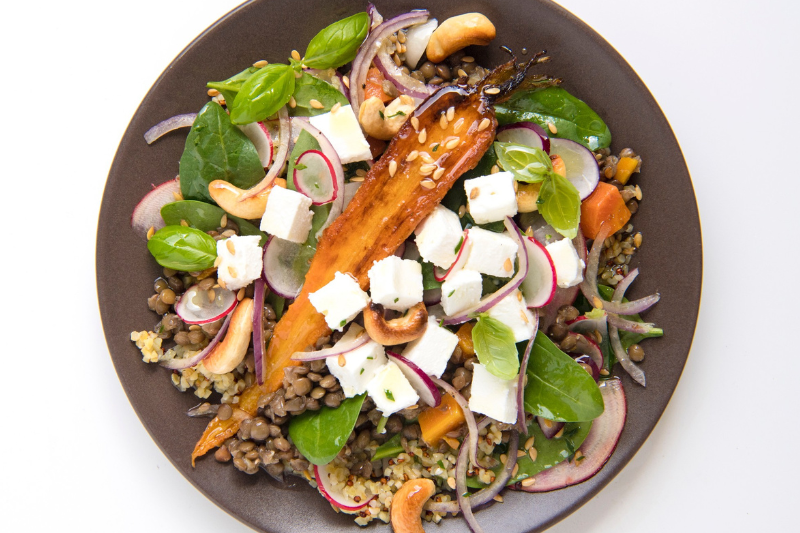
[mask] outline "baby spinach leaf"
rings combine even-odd
[[[257,235],[261,237],[260,243],[261,247],[266,243],[267,235],[245,219],[228,214],[220,207],[203,202],[191,200],[184,200],[164,205],[161,210],[161,217],[167,225],[180,225],[183,219],[192,227],[199,229],[204,232],[217,229],[224,214],[239,226],[239,235]]]
[[[481,364],[486,366],[487,371],[501,379],[508,380],[518,375],[519,369],[519,356],[515,344],[514,334],[511,328],[496,319],[482,313],[472,331],[472,338],[476,354]]]
[[[225,180],[242,189],[250,188],[262,180],[265,173],[254,145],[245,134],[232,124],[228,115],[220,105],[214,102],[209,102],[201,109],[188,135],[179,166],[181,193],[185,199],[198,200],[214,203],[208,192],[208,184],[214,180]]]
[[[434,266],[432,263],[426,262],[420,258],[421,269],[423,278],[423,289],[426,290],[441,288],[443,282],[437,281],[434,275]]]
[[[303,61],[306,66],[317,69],[337,68],[351,61],[355,58],[358,48],[366,38],[370,23],[369,17],[366,12],[361,12],[336,22],[323,29],[312,39],[307,48]]]
[[[495,142],[494,144],[498,159],[498,164],[503,170],[511,172],[516,180],[528,183],[535,183],[543,181],[547,176],[553,172],[553,167],[550,159],[546,152],[538,148],[511,143],[501,142]]]
[[[395,457],[404,451],[404,450],[401,444],[401,439],[402,435],[399,432],[377,448],[375,454],[372,458],[373,461],[385,458],[391,458]]]
[[[566,178],[554,172],[550,172],[542,183],[537,201],[537,208],[547,222],[562,235],[570,239],[575,238],[580,220],[580,195],[575,187]]]
[[[216,82],[208,82],[206,87],[218,90],[223,96],[227,103],[233,103],[244,82],[253,74],[260,69],[256,67],[248,67],[248,68],[227,79],[227,80]]]
[[[604,410],[604,404],[599,388],[590,374],[586,371],[568,355],[563,352],[542,332],[537,332],[534,344],[527,369],[528,383],[524,392],[524,404],[527,412],[555,421],[574,422],[590,421],[601,415]]]
[[[148,249],[159,265],[176,270],[189,272],[204,270],[213,266],[217,256],[215,240],[203,231],[189,227],[170,225],[158,230],[147,242]]]
[[[606,124],[586,103],[570,94],[561,87],[553,86],[545,88],[517,92],[507,101],[495,106],[496,116],[501,125],[524,121],[537,123],[549,132],[548,123],[553,124],[558,132],[552,136],[569,139],[579,143],[591,150],[608,147],[611,142],[611,134]]]
[[[269,64],[250,76],[242,85],[238,93],[232,103],[226,101],[231,112],[231,123],[236,124],[245,124],[262,121],[275,113],[288,102],[294,90],[295,84],[295,72],[292,67],[282,64]]]
[[[319,411],[307,411],[300,415],[292,418],[289,424],[289,434],[294,444],[305,458],[314,465],[325,465],[334,459],[344,446],[354,427],[366,395],[361,395],[346,399],[336,409],[324,406]]]
[[[350,104],[344,94],[335,88],[330,84],[307,73],[303,73],[302,77],[296,80],[295,84],[294,97],[297,105],[289,110],[290,115],[295,116],[315,116],[329,112],[337,102],[343,106]],[[322,104],[324,108],[313,108],[310,103],[312,99],[316,100]]]

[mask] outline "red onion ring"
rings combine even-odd
[[[227,316],[216,336],[212,340],[205,349],[190,358],[176,359],[161,362],[160,365],[171,370],[180,370],[192,367],[198,364],[210,354],[224,335],[227,330],[233,314],[231,311]]]
[[[173,116],[157,124],[146,131],[143,137],[149,146],[151,144],[164,135],[174,130],[186,127],[191,127],[197,117],[197,113],[191,113]]]
[[[608,315],[609,319],[609,337],[612,349],[617,359],[625,370],[635,381],[644,387],[646,385],[645,374],[629,357],[627,351],[623,348],[620,340],[618,328],[612,324],[610,319],[612,315]],[[612,302],[621,302],[627,288],[632,280],[637,275],[634,275],[630,281],[622,286],[622,288],[618,287],[615,290],[612,298]]]
[[[287,109],[285,106],[278,110],[279,130],[279,138],[278,149],[273,161],[272,165],[264,178],[256,185],[245,192],[242,196],[239,201],[242,201],[257,195],[268,187],[272,183],[275,178],[279,176],[289,155],[291,140],[291,124]]]
[[[254,303],[255,307],[253,319],[253,339],[255,370],[256,378],[259,385],[263,385],[263,380],[265,369],[265,350],[266,352],[265,339],[263,333],[263,313],[266,293],[264,280],[259,278],[254,281]]]
[[[485,466],[478,461],[477,453],[478,451],[478,429],[473,412],[470,410],[468,402],[454,387],[445,381],[435,377],[431,376],[432,381],[443,389],[454,398],[461,408],[463,412],[468,429],[468,434],[467,439],[469,443],[470,458],[473,464],[482,468],[491,468],[491,465]]]
[[[350,341],[340,342],[330,348],[309,352],[295,352],[290,358],[295,361],[311,361],[325,359],[332,356],[344,355],[368,343],[371,339],[365,330],[364,330]]]
[[[472,504],[468,496],[468,492],[466,484],[466,477],[468,466],[469,445],[465,440],[461,445],[457,459],[455,476],[456,482],[456,493],[458,505],[462,512],[463,516],[469,527],[475,533],[483,533],[483,530],[474,516],[472,509]]]
[[[421,99],[425,99],[436,90],[436,86],[430,86],[404,73],[401,68],[393,61],[388,52],[388,45],[389,41],[385,40],[373,60],[376,67],[380,70],[384,77],[392,83],[397,89],[399,93]]]
[[[528,434],[526,416],[524,408],[524,392],[526,377],[526,372],[529,360],[538,330],[539,320],[539,314],[534,312],[534,327],[533,332],[526,347],[520,366],[520,370],[518,379],[517,398],[517,410],[518,408],[517,422],[518,430],[526,435]]]

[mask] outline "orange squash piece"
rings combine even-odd
[[[464,357],[471,357],[475,356],[475,352],[472,337],[472,331],[474,327],[474,322],[467,322],[460,327],[457,331],[456,334],[458,338],[458,345],[461,349]]]
[[[637,159],[629,157],[621,157],[617,165],[616,173],[614,176],[615,179],[624,185],[627,183],[632,174],[637,171],[640,161]]]
[[[385,103],[392,101],[394,99],[383,91],[383,85],[384,77],[378,68],[373,67],[368,70],[366,81],[366,86],[364,89],[364,101],[372,97],[378,97]],[[358,115],[358,109],[353,111]]]
[[[587,239],[595,239],[602,225],[610,225],[610,235],[621,229],[629,221],[631,214],[617,188],[605,182],[600,182],[592,194],[581,203],[581,217],[580,224],[582,232]]]
[[[436,407],[429,407],[423,410],[418,416],[418,420],[422,433],[423,440],[430,445],[433,445],[440,441],[446,434],[460,427],[465,421],[465,417],[461,408],[453,397],[449,394],[443,394],[441,404]]]

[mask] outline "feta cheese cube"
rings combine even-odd
[[[463,237],[463,231],[457,214],[439,204],[432,212],[415,230],[415,241],[421,257],[426,261],[445,269],[449,268],[457,258],[457,249]]]
[[[282,239],[297,243],[302,243],[306,241],[312,224],[313,213],[310,209],[312,202],[310,198],[298,192],[275,186],[270,192],[260,226],[261,230]]]
[[[336,272],[333,280],[315,292],[309,294],[309,300],[317,311],[325,316],[326,324],[333,330],[342,330],[345,325],[359,314],[369,302],[369,295],[361,289],[357,281],[351,275]]]
[[[478,225],[502,220],[517,214],[517,206],[516,193],[514,189],[514,178],[512,172],[500,172],[491,175],[465,180],[464,184],[467,197],[469,213]]]
[[[422,301],[423,291],[423,281],[420,262],[404,260],[396,256],[390,256],[382,260],[375,262],[367,274],[370,280],[370,292],[372,301],[392,310],[403,311]]]
[[[557,285],[562,288],[568,288],[580,284],[583,280],[583,270],[585,266],[584,261],[580,259],[574,246],[571,240],[566,238],[547,245],[546,249],[550,255],[556,270]]]
[[[426,374],[440,378],[446,368],[448,362],[458,342],[458,337],[445,327],[441,327],[436,319],[429,318],[427,326],[423,335],[408,344],[402,353],[404,357],[415,364]]]
[[[367,391],[375,403],[377,409],[381,411],[385,417],[418,403],[418,395],[395,362],[390,361],[379,369],[367,386]]]
[[[217,278],[224,283],[226,288],[233,291],[237,290],[248,285],[260,276],[263,268],[263,250],[259,244],[260,236],[235,236],[217,241],[217,255],[219,259]]]
[[[311,117],[309,121],[313,126],[321,131],[330,142],[337,153],[342,164],[370,160],[372,156],[369,144],[365,138],[357,118],[351,106],[341,106],[336,112],[330,112]]]
[[[441,304],[447,316],[451,316],[468,309],[476,305],[480,301],[482,293],[482,277],[478,271],[463,269],[450,276],[443,284],[441,288],[442,293]]]
[[[530,339],[534,331],[534,318],[532,312],[527,308],[525,300],[522,294],[519,290],[515,290],[492,307],[488,312],[489,316],[496,319],[511,328],[515,338],[515,342],[519,342]]]
[[[509,380],[504,380],[492,374],[481,364],[474,364],[469,407],[474,412],[484,414],[498,421],[505,423],[514,423],[517,419],[517,404],[516,397],[518,382],[516,377]]]
[[[331,356],[325,360],[330,373],[336,377],[340,384],[346,397],[350,398],[356,395],[364,393],[367,389],[368,384],[374,377],[377,372],[387,361],[383,347],[370,339],[366,344],[347,353],[341,358],[345,361],[345,366],[340,366],[340,356]],[[364,332],[360,326],[353,324],[337,345],[348,342]]]
[[[514,273],[514,267],[518,250],[518,244],[506,233],[497,233],[480,228],[474,227],[469,229],[468,241],[469,245],[469,254],[464,268],[477,271],[483,274],[499,277],[512,277]]]

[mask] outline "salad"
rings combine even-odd
[[[660,300],[657,294],[628,302],[624,294],[640,272],[629,265],[643,238],[630,223],[642,199],[641,187],[633,183],[642,159],[628,148],[612,156],[610,129],[588,105],[560,87],[561,80],[535,72],[549,59],[543,52],[488,68],[466,53],[493,42],[497,32],[487,16],[471,12],[439,21],[423,9],[384,20],[373,4],[319,31],[302,54],[294,50],[286,63],[257,62],[225,80],[207,83],[208,102],[199,112],[170,118],[146,132],[147,144],[176,129],[190,127],[176,177],[154,187],[135,208],[131,223],[162,270],[147,305],[161,317],[155,328],[130,334],[146,361],[169,368],[174,386],[208,400],[189,411],[189,416],[212,418],[191,453],[192,463],[209,454],[249,475],[304,476],[337,511],[351,514],[360,526],[379,518],[399,532],[422,531],[421,523],[460,513],[474,532],[483,531],[472,509],[503,500],[503,489],[544,492],[586,481],[604,466],[623,431],[627,408],[618,368],[644,387],[642,340],[664,333],[638,316]]]

